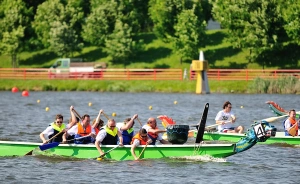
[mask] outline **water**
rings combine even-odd
[[[280,145],[256,145],[248,151],[223,159],[201,158],[188,157],[179,159],[165,159],[134,161],[102,161],[75,159],[69,158],[37,156],[11,157],[0,157],[0,176],[2,183],[57,183],[64,182],[89,183],[93,182],[110,183],[130,182],[153,183],[252,183],[299,183],[300,168],[297,164],[300,157],[300,147],[296,147]],[[0,134],[0,140],[40,142],[39,135],[54,118],[57,113],[63,114],[65,123],[70,116],[69,108],[72,104],[80,115],[90,114],[93,120],[102,108],[106,114],[110,115],[114,112],[118,115],[114,117],[118,123],[137,113],[144,124],[150,116],[167,115],[173,118],[179,124],[196,124],[199,120],[206,102],[210,103],[207,125],[212,125],[216,114],[222,107],[224,101],[229,100],[233,105],[233,109],[237,118],[237,123],[249,128],[253,121],[275,116],[264,102],[273,100],[286,109],[299,109],[299,104],[295,103],[299,97],[295,95],[278,95],[262,94],[258,95],[236,94],[214,94],[206,95],[184,94],[154,93],[109,93],[87,92],[30,92],[30,97],[22,97],[20,93],[0,92],[0,121],[1,125]],[[282,131],[281,122],[273,122],[278,129]],[[138,121],[134,128],[139,129]],[[159,120],[159,127],[163,128]],[[289,173],[290,177],[286,177],[286,173]],[[45,112],[46,107],[51,109]],[[148,110],[151,105],[153,110]],[[87,106],[91,102],[93,106]],[[176,106],[173,101],[177,101]]]

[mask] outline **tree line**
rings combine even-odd
[[[55,53],[60,57],[72,57],[75,52],[80,52],[85,45],[93,45],[99,47],[115,61],[126,63],[128,59],[145,49],[140,35],[146,32],[153,32],[159,39],[172,44],[174,52],[178,53],[182,59],[193,59],[207,43],[207,37],[205,31],[208,20],[212,18],[220,23],[223,28],[228,30],[228,39],[234,48],[249,49],[249,61],[264,62],[271,62],[269,54],[275,50],[280,50],[284,45],[289,44],[300,45],[300,4],[298,0],[0,0],[0,53],[11,56],[12,67],[18,67],[18,54],[24,51],[47,49]]]

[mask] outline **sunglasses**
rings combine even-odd
[[[117,127],[115,126],[108,126],[111,128]]]
[[[61,121],[56,121],[56,123],[60,124],[64,123]]]
[[[141,135],[142,138],[146,138],[147,136],[148,135],[143,135],[145,136]]]

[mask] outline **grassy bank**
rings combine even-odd
[[[150,92],[183,93],[195,93],[196,89],[196,81],[134,81],[108,81],[86,80],[61,80],[63,81],[54,80],[0,80],[0,90],[5,91],[10,91],[13,87],[17,87],[20,91],[24,90],[35,91],[87,91],[110,92]],[[253,82],[239,81],[209,81],[210,91],[212,93],[248,93],[249,86]]]

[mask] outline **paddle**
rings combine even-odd
[[[113,148],[109,150],[95,159],[99,160],[98,161],[102,160],[105,155],[112,151],[120,146],[121,145],[118,145]]]
[[[205,129],[210,128],[220,125],[221,124],[216,124],[208,126],[204,127],[207,128]],[[230,123],[232,122],[230,121],[226,121],[225,124]]]
[[[46,143],[48,143],[53,139],[57,137],[58,135],[62,133],[62,132],[63,131],[59,132],[48,140],[46,141],[47,142],[42,145],[38,147],[41,149],[41,150],[45,148],[46,149],[48,144]],[[32,155],[33,150],[30,151],[24,155]]]
[[[276,117],[272,117],[264,119],[262,119],[270,123],[271,122],[273,122],[282,118],[289,116],[288,114],[286,115]],[[297,111],[296,114],[300,113],[300,111]]]
[[[102,113],[109,121],[110,119],[103,111]]]
[[[40,150],[42,151],[56,147],[61,143],[59,142],[55,142],[51,143],[39,146]],[[67,141],[67,142],[75,140],[79,140],[87,137],[90,137],[90,135],[86,136],[81,137],[68,140]]]
[[[74,109],[73,110],[73,111],[77,116],[81,121],[82,119],[78,112]]]
[[[145,150],[148,145],[148,141],[140,154],[137,159],[138,160],[141,156]]]
[[[142,128],[142,124],[140,120],[139,119],[138,117],[137,119]]]

